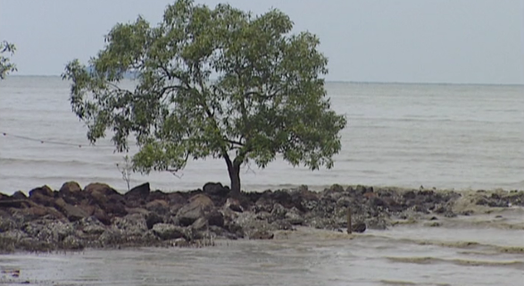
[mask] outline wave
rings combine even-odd
[[[514,260],[503,261],[483,260],[454,259],[449,259],[432,257],[386,257],[389,261],[400,263],[426,264],[449,263],[454,264],[460,266],[476,266],[499,267],[511,267],[519,269],[524,269],[524,261]]]

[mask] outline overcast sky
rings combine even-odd
[[[339,0],[280,0],[229,0],[232,5],[259,14],[275,7],[287,13],[295,23],[295,31],[308,30],[318,35],[321,41],[321,49],[329,59],[329,71],[328,80],[382,82],[422,82],[524,84],[524,0]],[[75,58],[86,61],[103,47],[103,38],[116,22],[131,22],[140,14],[153,23],[158,23],[161,19],[165,6],[174,1],[158,0],[139,1],[121,0],[64,0],[42,1],[20,0],[0,0],[0,40],[7,40],[17,45],[17,53],[13,59],[19,68],[18,75],[60,75],[67,62]],[[201,0],[196,2],[214,6],[221,1]]]

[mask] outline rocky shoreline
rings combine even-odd
[[[441,217],[455,217],[475,214],[481,208],[507,208],[511,206],[524,206],[524,191],[477,191],[469,195],[462,192],[420,189],[416,190],[359,186],[342,187],[338,184],[319,192],[313,191],[304,186],[295,189],[235,194],[219,183],[207,183],[200,190],[166,193],[158,190],[152,191],[148,183],[138,186],[123,195],[106,184],[93,183],[82,188],[77,182],[66,182],[57,192],[46,186],[31,190],[28,196],[20,191],[10,195],[0,194],[0,252],[28,251],[35,252],[70,250],[81,250],[85,248],[111,248],[153,246],[190,246],[197,247],[213,245],[217,239],[272,239],[277,230],[292,230],[299,226],[346,232],[349,212],[352,232],[363,232],[367,229],[387,229],[402,221],[406,222],[423,220],[434,221]]]

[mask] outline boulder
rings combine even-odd
[[[225,207],[230,209],[236,212],[243,212],[244,210],[240,203],[238,199],[230,198],[229,198],[226,200]]]
[[[274,233],[267,231],[255,231],[251,236],[250,234],[249,239],[258,240],[266,240],[273,239],[274,237]]]
[[[61,187],[59,191],[59,194],[67,194],[67,195],[80,193],[82,190],[80,186],[77,182],[71,181],[67,182],[65,182]]]
[[[146,220],[144,216],[140,214],[133,214],[123,217],[117,217],[113,219],[113,223],[112,227],[117,230],[124,232],[124,235],[131,236],[140,236],[148,230]]]
[[[151,212],[146,215],[146,224],[148,229],[152,229],[154,226],[155,225],[159,223],[163,223],[164,221],[164,219],[154,212]]]
[[[61,220],[66,219],[64,215],[53,207],[47,207],[39,205],[32,205],[31,207],[23,209],[21,209],[19,213],[23,218],[24,221],[30,221],[44,217],[48,217],[54,219]]]
[[[156,236],[163,240],[166,240],[182,238],[185,236],[184,233],[183,229],[172,224],[158,223],[153,226],[152,231],[155,235]]]
[[[212,196],[225,197],[229,194],[230,190],[229,188],[225,187],[220,183],[207,182],[203,187],[203,193],[209,196]]]
[[[40,205],[42,205],[48,207],[54,206],[54,192],[47,186],[42,186],[44,187],[36,188],[34,189],[29,192],[29,199],[34,202]]]
[[[188,226],[192,224],[199,218],[205,215],[210,212],[214,209],[214,205],[210,198],[203,194],[197,194],[189,199],[188,204],[184,205],[181,209],[179,209],[176,216],[181,226]]]
[[[27,198],[26,194],[21,191],[17,191],[11,196],[13,199],[20,200],[26,200],[28,197]]]
[[[172,193],[168,193],[167,195],[167,199],[166,199],[169,203],[171,205],[185,204],[187,200],[187,198],[186,198],[178,192],[174,192]]]
[[[352,224],[352,231],[358,233],[363,233],[366,229],[366,224],[363,222],[359,222]]]
[[[147,202],[153,201],[156,200],[162,200],[167,201],[168,199],[168,194],[159,190],[154,190],[156,191],[151,192],[147,198]]]
[[[71,222],[77,221],[81,219],[89,216],[90,215],[80,208],[67,203],[61,198],[58,198],[55,202],[56,205],[59,210],[64,214],[67,219]]]
[[[150,185],[147,181],[146,183],[140,185],[133,188],[126,193],[125,192],[124,196],[127,202],[132,203],[138,203],[146,201],[150,193]]]
[[[121,217],[127,215],[127,212],[125,206],[125,201],[123,196],[115,190],[106,184],[98,183],[91,183],[85,187],[84,191],[97,203],[104,212],[110,216],[117,216]]]
[[[209,226],[213,226],[222,227],[224,226],[224,215],[220,212],[215,210],[215,211],[210,212],[206,217],[207,217],[207,219]]]
[[[152,201],[147,203],[145,206],[145,208],[149,211],[156,213],[160,215],[164,215],[170,212],[170,207],[168,203],[164,200],[157,199],[157,200]]]
[[[67,203],[74,205],[78,205],[86,196],[77,182],[71,181],[63,184],[58,193],[60,197],[64,199]]]

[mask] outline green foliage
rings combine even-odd
[[[13,72],[17,70],[15,65],[11,62],[9,56],[5,56],[3,55],[7,53],[11,55],[15,54],[16,48],[14,44],[7,43],[9,42],[6,41],[2,41],[4,42],[0,42],[0,79],[4,79],[10,72]]]
[[[128,151],[128,137],[135,136],[140,150],[133,158],[134,169],[146,173],[152,170],[178,170],[184,167],[189,158],[198,159],[207,157],[224,158],[230,171],[234,168],[236,173],[242,164],[251,161],[264,168],[280,154],[294,166],[302,164],[314,169],[324,166],[331,168],[333,164],[332,156],[341,149],[339,131],[346,126],[346,119],[331,110],[321,76],[327,73],[327,58],[318,51],[319,39],[311,33],[290,34],[293,24],[287,15],[275,9],[257,17],[222,3],[213,9],[203,5],[195,5],[191,0],[180,0],[165,9],[163,21],[154,27],[140,17],[133,23],[117,24],[106,37],[106,46],[89,62],[90,70],[76,59],[66,66],[63,78],[72,81],[71,102],[73,110],[88,126],[88,138],[93,142],[103,137],[108,130],[114,134],[112,138],[118,151]],[[123,89],[120,84],[126,72],[137,73],[134,89]]]

